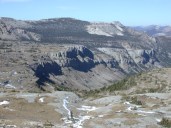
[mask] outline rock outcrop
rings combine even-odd
[[[89,70],[90,69],[95,66],[94,59],[94,54],[87,48],[83,46],[76,46],[74,47],[68,47],[66,50],[57,52],[58,53],[49,53],[50,58],[60,65],[62,67],[71,67],[77,70],[81,71],[85,71],[85,72]]]
[[[34,73],[35,76],[29,78],[35,77],[38,85],[46,85],[47,83],[51,83],[55,85],[65,86],[70,88],[87,89],[94,89],[102,87],[121,79],[128,75],[155,68],[171,66],[171,54],[170,39],[166,38],[152,37],[145,33],[127,27],[118,22],[106,23],[93,23],[70,18],[62,18],[50,19],[35,21],[24,21],[7,18],[0,18],[0,45],[1,47],[0,52],[2,63],[2,67],[7,67],[11,64],[11,68],[15,66],[30,67]],[[20,63],[20,65],[16,64]]]
[[[30,24],[24,21],[17,21],[13,19],[9,18],[1,18],[0,21],[0,38],[3,40],[26,40],[30,41],[28,40],[35,41],[40,41],[41,37],[40,35],[33,32],[28,31],[27,28],[29,27],[33,27]]]
[[[114,77],[117,73],[123,73],[122,75],[118,75],[122,78],[124,75],[133,74],[151,68],[159,67],[161,66],[159,62],[156,57],[155,50],[150,50],[138,49],[140,50],[133,49],[129,49],[107,48],[98,48],[93,51],[84,46],[80,45],[75,45],[71,46],[64,46],[61,50],[52,52],[48,52],[46,57],[42,57],[37,64],[33,64],[32,67],[35,73],[36,77],[39,78],[37,82],[40,85],[44,85],[44,82],[53,83],[51,84],[57,83],[60,85],[65,85],[69,86],[69,84],[73,84],[74,88],[76,84],[78,87],[80,84],[85,86],[84,89],[89,88],[94,88],[103,87],[102,83],[108,83],[102,79],[106,79],[110,81],[115,80]],[[95,75],[98,75],[97,78],[101,78],[96,83],[95,80],[97,79],[94,79]],[[68,74],[72,73],[72,77],[68,78]],[[78,74],[82,75],[82,77],[78,77]],[[113,78],[109,74],[113,74]],[[109,72],[110,69],[110,73]]]

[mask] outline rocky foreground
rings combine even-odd
[[[10,128],[37,127],[44,128],[48,127],[59,128],[63,127],[86,128],[92,127],[99,128],[114,128],[112,127],[124,128],[126,127],[135,128],[139,127],[142,128],[146,127],[151,128],[157,127],[158,128],[165,126],[170,127],[169,121],[171,117],[171,113],[170,110],[171,106],[170,81],[169,77],[171,70],[169,69],[159,69],[136,76],[135,77],[135,84],[126,89],[119,89],[115,91],[102,90],[98,92],[96,90],[93,94],[78,96],[80,92],[74,93],[75,92],[57,91],[49,93],[33,93],[23,92],[16,89],[9,89],[1,88],[0,99],[0,127]]]
[[[40,128],[49,127],[58,128],[62,127],[87,128],[91,127],[100,128],[126,127],[134,128],[139,127],[146,127],[150,128],[157,127],[161,127],[160,123],[163,117],[168,118],[171,116],[170,110],[171,106],[170,103],[171,93],[147,93],[143,94],[129,95],[133,100],[127,100],[123,95],[106,96],[102,98],[92,99],[87,99],[85,100],[80,98],[73,93],[65,92],[55,92],[50,94],[20,93],[1,93],[0,100],[0,109],[1,113],[0,125],[2,127],[9,128],[16,128],[31,127],[35,128],[40,127]]]

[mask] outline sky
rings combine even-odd
[[[122,24],[131,26],[135,26],[144,25],[142,26],[151,25],[171,25],[171,0],[0,0],[0,17],[9,17],[22,20],[35,20],[51,18],[69,17],[87,21],[100,22],[100,21],[105,22],[120,21]]]

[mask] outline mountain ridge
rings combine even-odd
[[[49,84],[56,86],[58,85],[71,88],[84,89],[96,89],[110,84],[114,81],[119,80],[129,75],[156,68],[171,66],[171,49],[169,46],[166,53],[166,45],[162,45],[170,42],[169,38],[164,39],[159,37],[158,38],[150,36],[143,32],[137,31],[129,27],[124,26],[120,22],[106,23],[102,22],[98,23],[83,21],[71,18],[55,18],[37,21],[25,21],[6,18],[0,18],[0,33],[1,55],[1,64],[4,69],[1,70],[14,70],[13,67],[20,67],[19,62],[23,63],[23,69],[28,70],[32,76],[27,79],[33,78],[34,80],[33,85],[43,86]],[[16,68],[19,73],[21,68]],[[161,42],[166,39],[169,42]],[[7,59],[10,63],[6,64]],[[17,58],[21,58],[20,62]],[[0,81],[3,83],[4,80]]]
[[[134,29],[139,31],[143,31],[150,35],[151,36],[157,37],[158,36],[166,36],[171,37],[171,26],[169,25],[159,26],[161,25],[151,25],[147,26],[139,26],[131,27]]]

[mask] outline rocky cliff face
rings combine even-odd
[[[104,53],[109,55],[115,59],[118,64],[119,64],[120,68],[124,69],[125,72],[129,73],[133,71],[134,72],[144,70],[147,68],[152,67],[160,67],[161,65],[160,66],[159,62],[156,57],[155,52],[154,50],[134,49],[124,49],[108,48],[98,48],[100,51]]]
[[[82,71],[86,71],[85,72],[93,68],[97,65],[103,64],[110,68],[118,68],[118,67],[122,69],[128,73],[132,71],[134,67],[137,71],[139,66],[142,67],[141,69],[144,67],[149,68],[150,66],[153,67],[160,67],[160,64],[157,58],[156,57],[155,52],[152,48],[152,50],[146,50],[142,49],[136,50],[132,49],[128,49],[108,48],[96,48],[98,49],[94,50],[94,53],[86,47],[84,46],[69,46],[71,47],[67,47],[64,51],[54,52],[48,53],[50,58],[57,63],[62,67],[71,67],[76,70]],[[101,54],[97,52],[101,52],[103,54]]]
[[[49,54],[50,58],[56,62],[62,67],[71,67],[77,70],[82,71],[87,71],[95,66],[94,57],[94,55],[90,50],[83,46],[77,46],[73,47],[68,47],[66,50],[57,52],[55,54],[54,52],[50,53]]]
[[[154,68],[169,66],[171,66],[171,48],[167,47],[170,41],[170,38],[155,38],[148,35],[146,33],[137,31],[127,27],[118,22],[106,23],[92,23],[69,18],[51,19],[36,21],[20,21],[8,18],[0,18],[0,38],[2,67],[9,67],[7,65],[20,66],[18,62],[23,61],[22,65],[26,67],[31,67],[28,69],[34,71],[35,78],[39,86],[40,85],[45,85],[49,83],[56,85],[65,86],[70,88],[87,89],[94,89],[108,85],[114,81],[121,79],[128,75],[137,73]],[[7,59],[10,63],[6,64]],[[8,58],[12,58],[13,62]]]
[[[66,85],[68,86],[73,85],[73,88],[78,87],[84,89],[91,88],[97,88],[101,87],[111,81],[117,80],[116,75],[117,73],[120,78],[122,78],[126,75],[133,74],[152,68],[157,68],[162,66],[157,58],[154,50],[148,50],[138,49],[140,50],[130,49],[106,48],[98,48],[93,50],[93,51],[84,46],[80,45],[74,46],[64,46],[60,51],[47,52],[47,56],[42,58],[39,63],[32,65],[32,69],[34,70],[36,76],[39,78],[37,82],[39,84],[41,84],[49,82],[53,84],[57,83],[60,85]],[[83,77],[78,77],[78,74],[82,76]],[[84,87],[80,87],[80,85],[84,85]],[[97,81],[98,78],[98,83]]]

